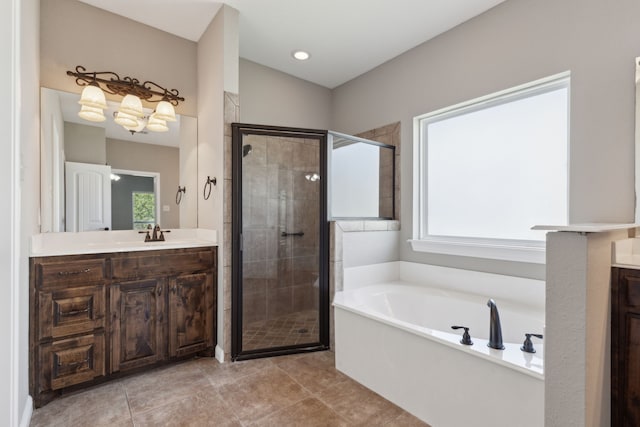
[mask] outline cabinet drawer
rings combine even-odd
[[[624,296],[624,304],[631,307],[640,307],[640,272],[633,270],[622,270],[621,276],[623,285],[622,293]]]
[[[74,260],[62,262],[45,262],[36,264],[36,271],[39,287],[46,288],[58,286],[79,285],[95,283],[106,279],[106,259],[90,259],[88,260]]]
[[[38,328],[40,340],[48,338],[58,338],[73,334],[86,333],[105,326],[105,285],[94,286],[38,292],[39,316]]]
[[[122,280],[168,275],[196,272],[208,269],[214,266],[214,261],[213,252],[209,249],[202,250],[190,250],[182,252],[170,253],[147,253],[138,256],[130,254],[126,257],[112,258],[112,275],[113,279]]]
[[[97,377],[105,375],[105,356],[104,346],[105,342],[104,333],[100,333],[56,341],[40,346],[40,391],[56,390],[89,381]]]

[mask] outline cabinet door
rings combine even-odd
[[[614,268],[612,282],[612,369],[611,383],[612,399],[612,425],[619,426],[638,426],[640,422],[640,270]]]
[[[170,357],[186,355],[207,349],[212,349],[214,344],[213,340],[214,334],[214,281],[212,273],[201,273],[199,274],[182,275],[169,280],[169,353]]]
[[[111,372],[122,371],[154,363],[164,358],[164,311],[165,307],[163,290],[165,279],[151,279],[119,283],[111,285]]]

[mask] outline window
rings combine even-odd
[[[569,102],[569,76],[563,74],[415,118],[417,132],[416,155],[419,160],[415,181],[418,199],[417,232],[412,243],[414,250],[520,261],[544,263],[544,231],[530,230],[536,224],[562,225],[567,223]]]
[[[155,206],[156,208],[155,196],[153,192],[132,192],[132,204],[133,226],[134,230],[146,229],[150,224],[152,228],[156,223],[156,217]]]

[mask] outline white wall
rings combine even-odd
[[[230,239],[230,235],[222,233],[224,225],[223,208],[224,184],[228,180],[224,179],[224,91],[238,93],[238,74],[231,74],[238,68],[228,64],[238,60],[238,11],[225,5],[218,12],[197,44],[198,106],[198,194],[202,195],[207,177],[217,177],[217,185],[212,188],[210,197],[206,202],[201,195],[198,204],[198,226],[202,228],[218,230],[219,241],[223,244],[223,239]],[[230,257],[230,253],[225,255],[225,249],[231,246],[220,244],[218,248],[218,281],[217,336],[218,347],[223,349],[225,344],[224,323],[225,311],[231,308],[224,306],[223,270],[225,257]]]
[[[399,238],[399,231],[364,231],[362,232],[343,232],[343,267],[346,268],[381,263],[390,262],[399,260],[399,250],[398,246]],[[339,223],[344,225],[344,221]]]
[[[566,70],[571,74],[570,222],[629,222],[633,220],[634,198],[634,59],[640,52],[639,1],[625,0],[613,3],[596,0],[547,0],[541,1],[509,0],[489,11],[333,90],[332,123],[333,130],[354,134],[400,119],[402,127],[401,161],[402,205],[401,259],[405,260],[538,278],[544,277],[544,266],[539,266],[414,253],[406,242],[413,235],[412,224],[412,117]]]
[[[5,196],[5,209],[0,210],[0,268],[3,286],[0,286],[0,340],[8,346],[0,355],[0,424],[10,426],[27,425],[32,410],[28,394],[28,317],[28,238],[38,227],[39,185],[39,162],[38,25],[38,2],[34,0],[13,0],[0,3],[0,62],[5,65],[0,68],[0,126],[3,142],[0,146],[0,189]]]
[[[86,4],[76,0],[41,0],[41,8],[41,86],[79,94],[81,90],[72,77],[66,75],[66,70],[74,70],[77,65],[82,65],[89,71],[114,71],[122,78],[126,76],[137,78],[141,81],[151,80],[169,89],[176,88],[185,99],[176,108],[176,113],[192,116],[197,115],[197,106],[196,43]],[[107,98],[120,101],[122,97],[106,94]],[[145,103],[145,107],[154,108],[155,104]]]
[[[331,90],[313,83],[305,81],[287,74],[245,59],[240,59],[240,118],[243,123],[318,129],[331,129]]]
[[[179,187],[186,187],[188,192],[183,193],[179,208],[180,228],[197,228],[197,204],[199,195],[197,191],[198,180],[197,171],[197,120],[191,117],[183,116],[180,119],[179,172]],[[173,188],[175,193],[178,188]],[[196,165],[195,169],[192,165]]]

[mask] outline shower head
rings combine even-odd
[[[247,144],[243,146],[242,150],[243,154],[243,157],[245,157],[249,154],[250,154],[252,150],[252,146],[249,144]]]

